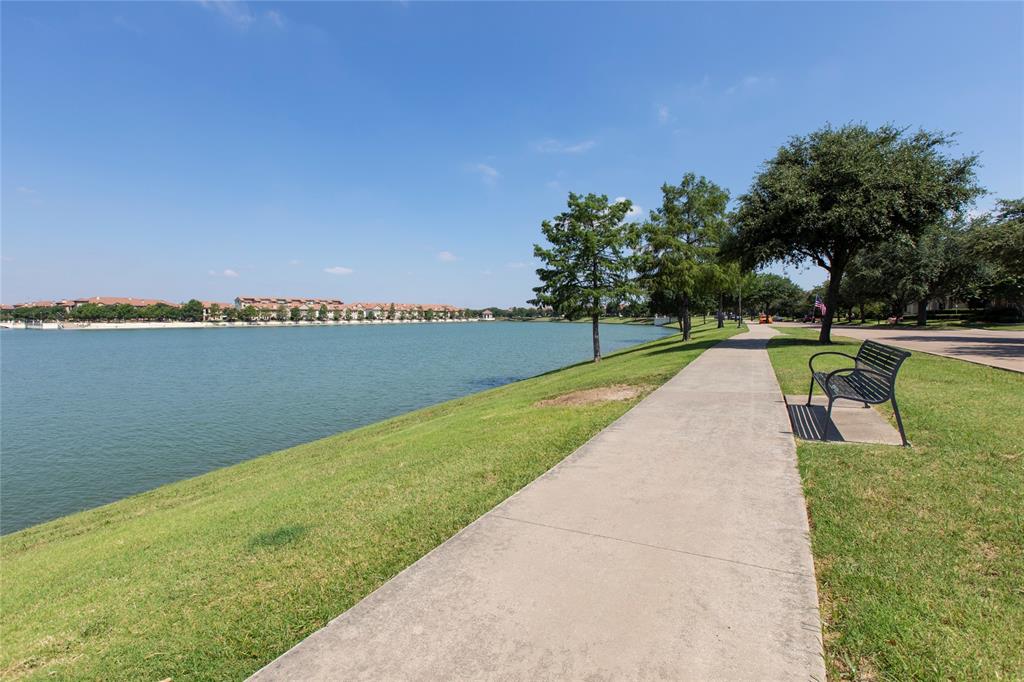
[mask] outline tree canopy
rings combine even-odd
[[[729,198],[728,192],[703,176],[687,173],[678,185],[664,184],[661,189],[663,195],[662,206],[651,212],[649,221],[641,227],[644,241],[637,260],[641,280],[650,295],[653,312],[678,316],[684,341],[691,337],[690,309],[695,298],[722,280],[716,256],[718,244],[726,229],[726,210]]]
[[[973,221],[964,240],[966,257],[977,259],[983,269],[981,288],[983,293],[1007,306],[1016,308],[1018,314],[1024,313],[1024,198],[1009,200],[999,200],[996,211]]]
[[[952,135],[922,130],[914,133],[887,124],[874,130],[858,123],[835,128],[827,126],[804,136],[793,137],[764,167],[740,202],[727,251],[749,267],[779,261],[797,264],[810,260],[829,272],[829,286],[826,297],[827,311],[822,321],[820,340],[829,343],[831,325],[844,272],[854,257],[864,249],[902,237],[916,238],[929,226],[964,208],[980,191],[975,181],[976,156],[951,157],[942,151],[952,143]]]
[[[558,313],[572,319],[586,315],[591,317],[594,361],[599,362],[601,358],[599,331],[599,319],[608,301],[622,301],[637,290],[632,280],[633,260],[631,249],[637,242],[637,229],[624,221],[633,204],[628,200],[610,203],[607,196],[591,194],[585,196],[569,193],[568,209],[551,220],[542,222],[541,230],[551,247],[534,244],[534,255],[546,265],[536,271],[541,283],[534,291],[537,297],[530,302],[536,306],[549,305]]]

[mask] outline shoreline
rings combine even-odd
[[[478,318],[466,319],[418,320],[404,320],[298,321],[212,322],[50,322],[31,323],[16,321],[0,322],[0,329],[42,331],[102,331],[125,330],[178,329],[226,329],[249,328],[274,328],[308,326],[382,325],[393,324],[407,324],[460,323],[490,321]]]

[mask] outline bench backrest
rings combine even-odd
[[[911,356],[911,352],[869,340],[865,340],[862,344],[856,356],[856,366],[866,368],[887,376],[890,386],[895,380],[896,374],[904,361]]]

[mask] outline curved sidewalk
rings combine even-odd
[[[805,509],[786,409],[765,348],[772,329],[758,327],[715,346],[554,468],[456,535],[252,677],[257,680],[395,679],[634,679],[825,680],[816,590]]]

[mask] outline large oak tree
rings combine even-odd
[[[922,130],[914,133],[887,124],[874,130],[864,125],[852,124],[837,128],[827,126],[804,136],[793,137],[764,167],[747,194],[741,196],[727,250],[749,267],[779,261],[797,264],[810,260],[830,273],[825,312],[822,320],[820,342],[828,343],[844,272],[860,250],[903,237],[914,239],[928,227],[963,209],[980,191],[975,181],[976,155],[953,157],[944,152],[953,142],[950,134]]]

